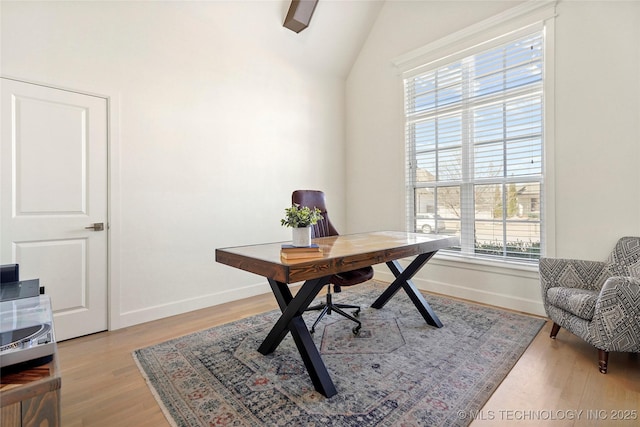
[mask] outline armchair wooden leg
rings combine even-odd
[[[554,322],[551,330],[550,337],[550,338],[555,339],[560,329],[560,325]]]
[[[606,374],[607,373],[608,363],[608,359],[609,353],[606,351],[599,349],[598,348],[599,368],[599,369],[602,374]]]

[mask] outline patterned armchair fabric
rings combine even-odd
[[[612,351],[627,352],[640,352],[640,237],[624,237],[619,240],[606,262],[563,259],[540,258],[540,274],[543,302],[547,315],[555,322],[550,336],[554,339],[561,326],[599,349],[600,371],[606,374],[608,353]]]

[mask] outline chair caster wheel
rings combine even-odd
[[[359,309],[353,312],[354,317],[358,318],[360,313],[360,310]]]
[[[361,328],[361,326],[359,325],[355,327],[352,330],[353,334],[356,336],[358,336],[360,332]]]
[[[315,328],[312,328],[310,331],[311,334],[314,334],[315,330]]]

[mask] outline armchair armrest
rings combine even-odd
[[[605,282],[611,276],[606,262],[555,258],[541,258],[539,262],[539,270],[544,300],[548,289],[552,287],[564,287],[585,289],[592,290],[600,290]]]
[[[640,278],[625,276],[613,276],[606,281],[596,303],[592,326],[592,333],[595,339],[594,345],[606,351],[640,352]]]

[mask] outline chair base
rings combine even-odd
[[[599,370],[601,374],[606,374],[608,369],[608,360],[609,352],[604,350],[598,349],[598,360]],[[555,339],[561,327],[561,326],[554,322],[550,334],[550,338]]]
[[[599,366],[599,370],[602,374],[606,374],[608,369],[608,359],[609,353],[606,351],[599,349],[598,350]]]
[[[332,301],[332,295],[329,288],[326,303],[322,303],[308,308],[304,311],[316,311],[320,310],[321,312],[310,329],[310,333],[313,334],[317,325],[327,313],[330,315],[333,311],[358,324],[352,330],[355,336],[359,334],[361,327],[361,322],[356,318],[359,314],[360,310],[360,306],[345,304],[334,304]],[[347,309],[355,309],[353,316],[344,311],[345,307]]]
[[[555,339],[561,327],[556,323],[554,322],[551,330],[550,337],[550,338]]]

